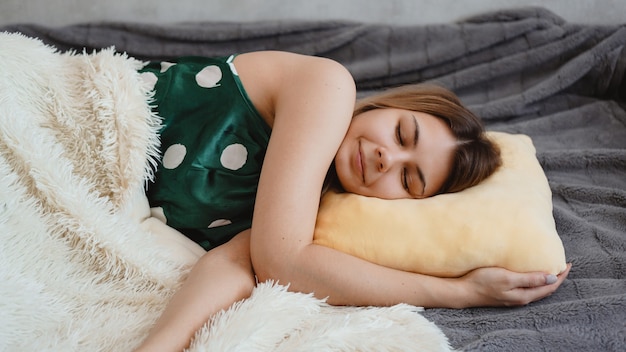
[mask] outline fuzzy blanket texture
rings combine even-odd
[[[152,114],[148,105],[150,93],[136,71],[143,63],[108,49],[92,54],[60,53],[36,40],[17,34],[0,34],[0,290],[0,351],[129,351],[141,341],[183,279],[191,264],[157,240],[138,214],[135,202],[143,197],[143,185],[152,175],[152,165],[158,156],[158,137],[159,118]],[[266,283],[258,286],[251,297],[219,315],[197,332],[189,351],[368,351],[420,349],[430,351],[449,351],[446,335],[420,314],[421,308],[403,305],[385,308],[348,308],[332,307],[310,295],[290,293],[282,286]]]
[[[521,308],[429,309],[421,313],[442,328],[453,348],[469,351],[626,351],[626,30],[626,26],[581,25],[568,23],[542,8],[524,8],[489,13],[448,25],[400,26],[331,21],[317,22],[292,21],[253,23],[185,23],[179,24],[95,23],[56,28],[25,24],[9,26],[3,29],[39,38],[63,50],[99,49],[113,46],[135,58],[160,60],[185,55],[224,55],[255,50],[276,49],[330,57],[346,65],[355,77],[360,95],[401,84],[433,80],[452,89],[486,122],[488,129],[531,135],[552,191],[556,225],[573,268],[568,278],[555,295]],[[43,281],[20,279],[18,270],[3,265],[0,270],[20,295],[2,285],[3,310],[13,307],[4,298],[29,303],[0,316],[4,324],[19,320],[35,320],[36,334],[30,329],[0,336],[11,341],[28,341],[44,335],[75,350],[83,344],[93,343],[81,333],[97,330],[123,341],[114,331],[141,335],[144,323],[117,326],[127,314],[154,314],[176,282],[178,272],[143,250],[146,241],[119,233],[104,243],[121,252],[130,248],[134,255],[109,255],[113,262],[103,263],[87,259],[101,276],[87,280],[69,270]],[[67,241],[41,248],[17,237],[3,238],[1,249],[10,241],[23,248],[12,260],[28,268],[38,266],[43,272],[41,279],[51,275],[46,257],[65,256],[75,263],[86,261],[88,251],[99,252],[104,245],[92,246],[93,240],[82,241],[83,251],[69,252],[65,243],[75,242],[67,236],[59,236]],[[38,239],[39,216],[29,209],[18,209],[12,193],[3,199],[3,212],[14,212],[15,218],[5,224],[20,222]],[[82,301],[90,309],[79,317],[62,319],[78,313],[69,307]],[[110,320],[95,319],[106,305],[114,309]],[[133,281],[129,284],[107,280],[112,274]],[[116,298],[99,301],[92,288]],[[45,293],[52,292],[75,292],[63,299]],[[138,280],[140,289],[129,295],[126,289]],[[41,292],[29,298],[20,298],[27,292]],[[419,350],[417,345],[397,350]],[[135,246],[117,244],[135,240]],[[67,226],[79,226],[72,222],[58,222]],[[58,323],[70,320],[71,326]],[[31,201],[39,207],[46,203]],[[103,224],[110,220],[103,214]],[[45,318],[51,313],[56,320]]]

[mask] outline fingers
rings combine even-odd
[[[565,270],[557,275],[557,281],[556,283],[558,287],[564,280],[565,280],[569,273],[571,269],[572,265],[571,263],[568,263]]]
[[[571,264],[567,264],[566,269],[556,276],[554,275],[547,275],[539,273],[531,273],[526,279],[527,286],[519,286],[518,289],[511,291],[512,295],[510,298],[512,301],[513,305],[524,305],[544,298],[554,293],[565,280],[571,268]]]
[[[556,275],[550,274],[546,275],[545,276],[545,284],[548,285],[556,283],[558,279]]]
[[[571,263],[567,263],[566,268],[564,271],[558,274],[559,278],[563,277],[562,278],[564,279],[569,273],[571,268],[572,268],[572,264]]]
[[[527,273],[521,274],[516,278],[518,279],[517,286],[521,288],[533,288],[540,287],[548,285],[556,285],[557,288],[565,279],[569,273],[571,267],[571,263],[568,263],[565,270],[557,275],[540,273]]]
[[[469,291],[477,293],[475,301],[470,306],[516,306],[528,304],[546,297],[554,293],[567,277],[571,268],[571,264],[568,264],[563,272],[557,275],[546,274],[541,272],[523,273],[514,272],[501,268],[493,267],[489,267],[477,269],[467,274],[463,278],[465,283],[470,285]]]
[[[531,287],[522,287],[518,288],[508,291],[507,299],[505,305],[510,306],[521,306],[526,305],[532,302],[537,301],[546,297],[550,295],[555,291],[558,286],[554,285],[541,285],[543,286]]]
[[[558,278],[554,275],[547,274],[535,272],[531,273],[517,273],[511,281],[511,285],[517,288],[528,288],[528,289],[546,286],[557,282]]]
[[[551,274],[545,275],[545,285],[555,285],[558,289],[558,287],[565,279],[569,273],[569,272],[571,268],[571,263],[567,263],[565,270],[560,273],[557,275],[553,275]]]

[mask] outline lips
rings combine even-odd
[[[365,169],[362,156],[361,143],[361,141],[359,141],[356,157],[356,165],[358,173],[361,175],[363,183],[365,183],[365,179],[364,170]]]

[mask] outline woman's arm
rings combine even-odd
[[[462,307],[482,305],[523,304],[552,293],[564,278],[554,285],[547,286],[544,274],[515,274],[495,269],[482,269],[460,279],[445,279],[399,271],[376,265],[332,249],[313,244],[312,240],[323,180],[350,123],[355,97],[355,87],[351,76],[342,66],[329,60],[286,53],[263,52],[239,55],[234,62],[246,89],[257,107],[273,126],[272,132],[261,175],[255,207],[251,236],[251,257],[254,269],[259,281],[274,279],[284,284],[289,283],[291,291],[314,292],[317,297],[328,297],[328,303],[354,305],[389,305],[402,302],[427,307]],[[513,290],[520,287],[535,287],[527,290]]]
[[[235,237],[228,242],[204,254],[195,265],[181,288],[175,294],[149,334],[135,352],[148,351],[152,352],[163,351],[182,351],[189,344],[194,333],[206,323],[210,318],[221,310],[226,309],[234,303],[242,299],[249,297],[255,285],[255,280],[250,261],[249,246],[250,231],[246,230]]]

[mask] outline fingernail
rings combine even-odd
[[[557,277],[555,275],[551,274],[545,276],[545,281],[547,285],[553,284],[557,282]]]

